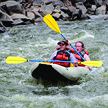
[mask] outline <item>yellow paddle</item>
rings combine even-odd
[[[10,56],[6,58],[6,63],[9,64],[17,64],[25,62],[30,62],[28,61],[33,62],[44,62],[44,60],[31,60],[20,57],[12,56]],[[101,61],[86,61],[82,62],[78,62],[78,63],[88,66],[98,67],[102,66],[103,62]],[[51,60],[47,60],[47,62],[60,62],[71,63],[75,63],[72,61],[61,61]]]
[[[66,38],[61,32],[57,23],[53,17],[49,14],[47,14],[43,19],[46,24],[53,30],[61,34],[62,37],[66,40],[68,40]],[[71,43],[70,45],[77,53],[84,61],[86,61],[81,55],[72,45]]]
[[[43,19],[46,24],[53,30],[61,34],[61,32],[57,23],[53,17],[49,14],[47,14]]]

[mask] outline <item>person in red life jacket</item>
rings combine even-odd
[[[74,65],[76,68],[77,64],[77,60],[72,53],[69,52],[67,48],[68,44],[68,41],[64,39],[57,43],[59,45],[59,49],[54,52],[50,58],[51,60],[55,60],[68,61],[74,61]],[[65,63],[61,62],[63,63],[59,62],[54,62],[54,64],[63,65],[61,66],[69,67],[70,65],[70,63]],[[47,62],[47,59],[43,60],[46,62]]]
[[[77,43],[76,41],[75,48],[81,55],[86,61],[90,61],[90,59],[88,55],[89,55],[89,52],[85,51],[85,47],[83,42],[79,41]],[[78,62],[83,62],[84,61],[77,53],[74,49],[67,47],[66,49],[75,56]],[[84,67],[86,66],[82,64],[78,64],[78,66],[80,66]],[[90,69],[91,71],[92,67],[88,66],[87,66],[89,70]],[[68,40],[68,45],[72,44],[70,43],[72,42]],[[61,49],[59,48],[61,47],[57,47],[57,50]]]
[[[90,57],[88,55],[89,53],[83,49],[85,49],[84,43],[80,41],[78,41],[77,43],[76,41],[75,48],[81,55],[86,61],[90,61]],[[85,61],[76,53],[78,52],[72,51],[73,54],[76,58],[78,62],[80,62]],[[84,67],[86,65],[78,64],[78,66],[83,66]],[[88,66],[87,66],[91,71],[92,67]]]

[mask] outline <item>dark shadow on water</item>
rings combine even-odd
[[[45,87],[50,87],[55,86],[53,87],[63,86],[61,87],[72,85],[78,85],[79,84],[78,80],[76,81],[68,81],[70,80],[66,81],[57,81],[55,82],[41,79],[34,80],[36,81],[36,84],[41,84]]]
[[[69,90],[68,86],[78,85],[81,84],[77,81],[71,81],[65,82],[61,81],[55,82],[51,82],[46,80],[38,79],[36,80],[35,78],[34,81],[36,85],[36,89],[31,92],[36,95],[43,96],[47,95],[47,96],[51,95],[51,96],[59,94],[64,95],[68,96],[67,95],[69,94]],[[38,85],[41,85],[43,87],[38,87]]]

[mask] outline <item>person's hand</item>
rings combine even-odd
[[[69,47],[72,42],[68,40],[68,46],[69,44]]]
[[[78,62],[77,61],[73,61],[75,62],[73,63],[75,67],[78,67]]]
[[[47,62],[47,59],[44,59],[44,62]]]
[[[91,66],[87,66],[88,69],[91,70],[92,70],[92,67]]]

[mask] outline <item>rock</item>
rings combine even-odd
[[[71,17],[72,17],[72,13],[69,9],[68,7],[61,7],[61,11],[62,11],[66,14],[67,14]]]
[[[104,20],[108,20],[108,17],[104,19]]]
[[[99,7],[103,4],[101,3],[105,0],[95,0],[95,4],[98,8]]]
[[[39,23],[37,22],[43,22],[43,18],[39,17],[40,18],[35,19],[35,22]]]
[[[102,6],[96,9],[96,15],[100,15],[98,14],[104,15],[106,12],[106,5],[102,5]]]
[[[76,7],[72,6],[70,6],[68,7],[69,11],[74,12],[76,9]]]
[[[80,9],[80,11],[81,9],[84,14],[88,11],[87,10],[85,6],[84,6],[82,2],[78,2],[77,4],[76,2],[76,8]]]
[[[72,14],[72,16],[70,20],[81,20],[82,10],[76,9],[75,9]]]
[[[6,30],[6,28],[0,20],[0,33],[4,33]]]
[[[57,20],[59,20],[61,14],[60,13],[56,13],[51,15]]]
[[[22,5],[15,1],[5,1],[7,2],[2,2],[0,3],[0,7],[9,15],[11,15],[15,13],[22,13],[23,15],[23,12]]]
[[[27,18],[31,20],[34,18],[35,18],[35,16],[33,12],[27,12]]]
[[[73,6],[77,3],[80,2],[84,3],[88,0],[70,0]]]
[[[22,14],[14,14],[12,15],[11,16],[12,20],[13,18],[13,25],[17,25],[21,24],[25,25],[23,24],[27,25],[26,24],[34,23],[33,20],[33,16],[31,19]],[[18,23],[18,21],[19,21],[19,22]]]
[[[0,17],[1,15],[0,20],[2,22],[4,26],[8,27],[12,26],[13,21],[11,17],[7,14],[3,12],[0,10]]]
[[[43,4],[44,2],[41,0],[35,0],[34,3],[34,4],[39,5]]]
[[[82,14],[81,16],[81,20],[92,19],[86,14]]]
[[[81,9],[75,9],[77,10],[73,13],[72,18],[72,20],[82,20],[89,19],[91,18],[87,15],[83,13]]]
[[[95,15],[96,13],[96,7],[97,9],[96,5],[92,5],[90,9],[89,7],[87,10],[87,13],[91,15]]]
[[[60,0],[56,0],[53,2],[53,6],[56,7],[57,6],[64,7],[66,5]]]
[[[60,13],[61,11],[60,7],[61,8],[58,4],[56,7],[55,5],[53,12],[51,13]]]
[[[87,1],[85,0],[76,0],[76,2],[82,2],[83,3]]]
[[[19,19],[17,18],[28,20],[28,19],[24,14],[20,14],[16,13],[12,15],[11,14],[11,18],[14,20],[15,19]]]
[[[61,14],[62,18],[60,19],[64,19],[69,18],[69,15],[63,12],[61,12]]]
[[[49,14],[51,14],[54,8],[52,3],[48,5],[44,4],[41,8],[42,8],[42,13],[43,11],[44,15]]]
[[[35,17],[34,16],[35,19],[39,17],[42,17],[39,12],[38,12],[34,10],[31,11],[33,12]]]
[[[19,18],[13,20],[13,25],[23,25],[24,22]]]
[[[96,7],[97,9],[96,5],[92,5],[91,9],[92,7],[92,11],[96,11]]]

